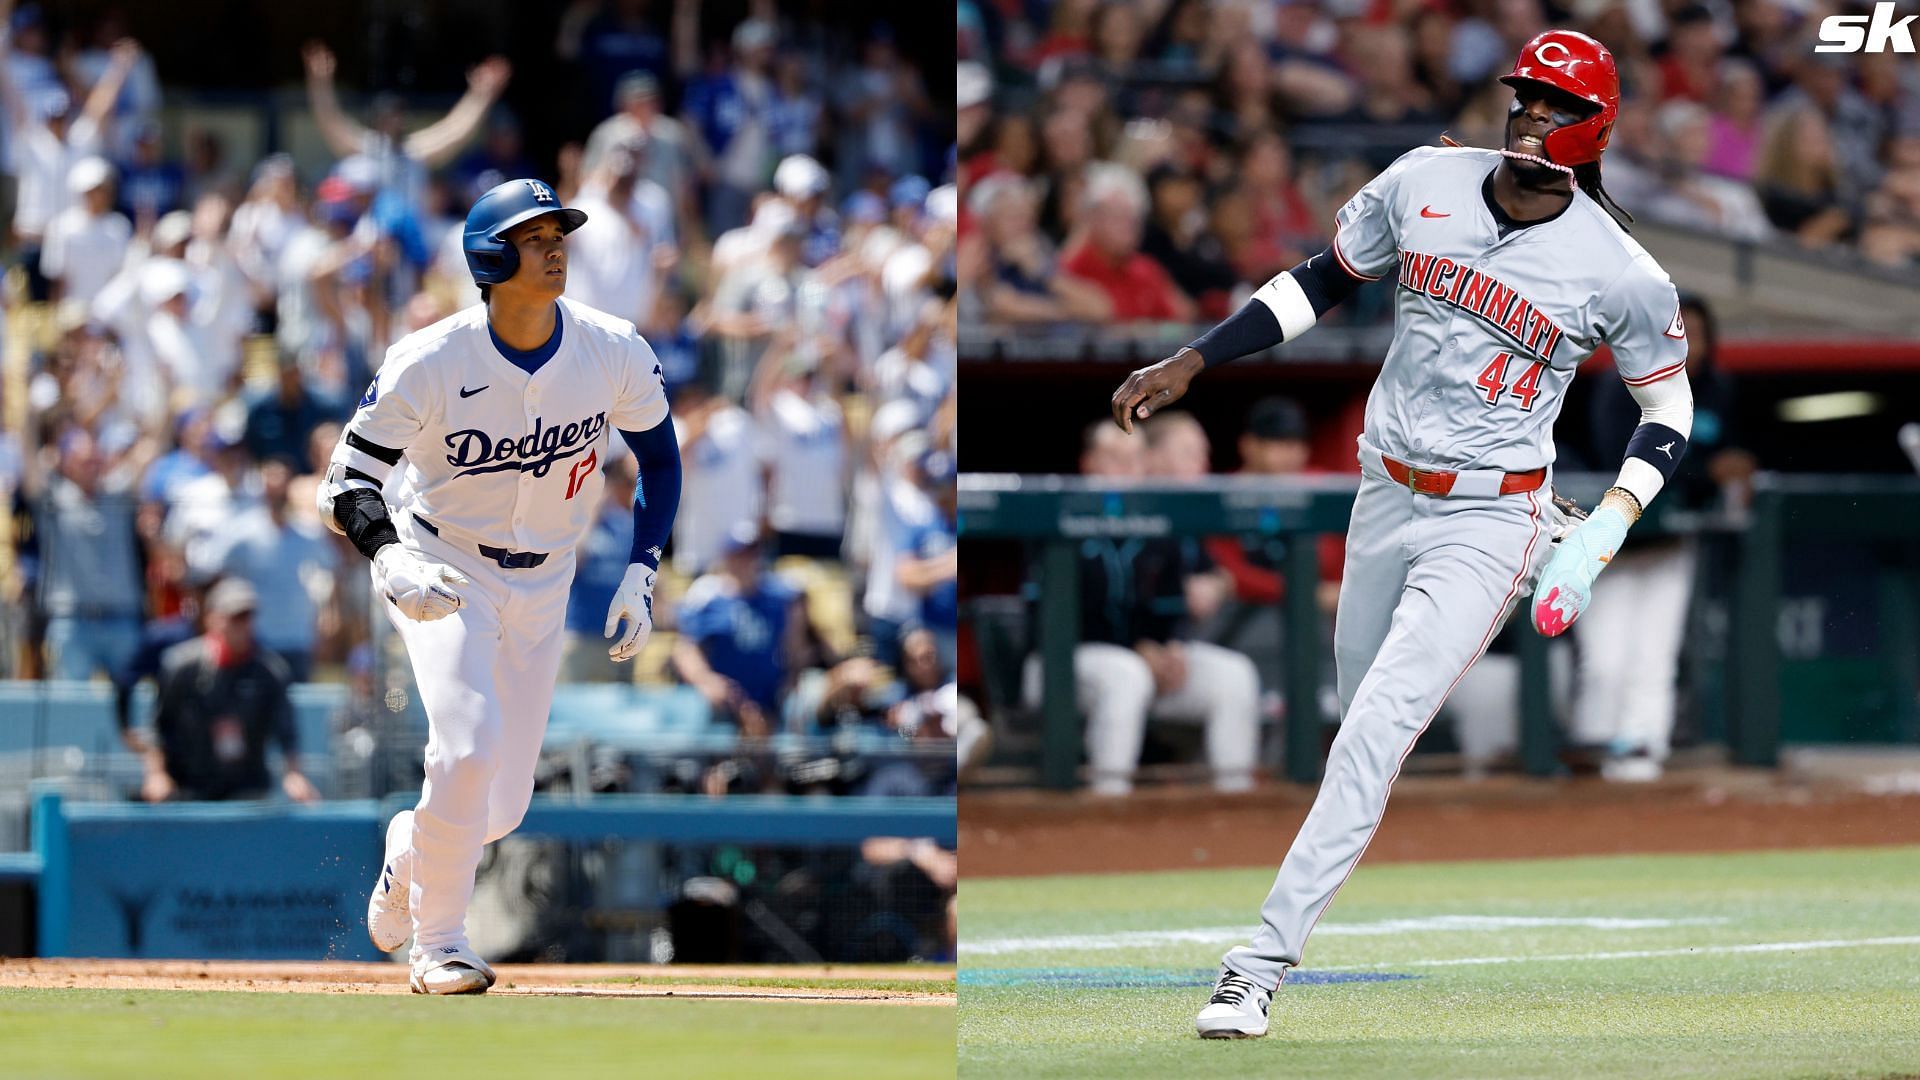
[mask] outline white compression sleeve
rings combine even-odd
[[[1252,296],[1271,310],[1280,326],[1284,340],[1290,341],[1314,326],[1318,319],[1313,305],[1291,272],[1282,272],[1271,279]]]
[[[1690,385],[1683,373],[1644,385],[1628,385],[1629,391],[1641,408],[1641,424],[1659,424],[1680,434],[1683,438],[1690,437],[1693,412],[1693,399]],[[1665,485],[1666,477],[1654,464],[1637,456],[1628,456],[1623,463],[1616,484],[1633,495],[1644,509]]]

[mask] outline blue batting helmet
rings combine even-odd
[[[477,284],[496,285],[512,278],[520,264],[517,250],[504,240],[504,234],[514,226],[549,213],[560,215],[563,234],[573,231],[586,222],[588,216],[581,210],[563,207],[553,189],[543,181],[535,179],[515,179],[495,186],[477,200],[466,218],[463,233],[463,246],[470,271]]]

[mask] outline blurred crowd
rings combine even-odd
[[[1512,92],[1498,82],[1525,41],[1550,26],[1587,31],[1612,49],[1621,73],[1623,108],[1603,163],[1607,189],[1636,217],[1743,239],[1831,250],[1885,266],[1912,268],[1920,257],[1920,69],[1900,53],[1814,53],[1820,19],[1840,9],[1822,0],[1497,0],[1359,3],[1354,0],[959,0],[957,95],[962,188],[961,292],[969,316],[1004,322],[1220,319],[1266,279],[1326,246],[1336,207],[1404,150],[1450,135],[1466,145],[1498,146]]]
[[[565,679],[685,683],[745,735],[871,729],[914,741],[954,736],[955,185],[952,131],[885,27],[795,25],[763,1],[736,27],[701,26],[701,5],[582,2],[567,8],[553,50],[581,82],[586,117],[551,160],[531,160],[502,97],[515,73],[500,56],[476,62],[457,103],[422,127],[416,101],[338,86],[335,53],[314,41],[300,55],[308,111],[332,159],[313,170],[278,152],[253,162],[229,161],[217,136],[162,113],[162,81],[192,84],[192,72],[159,71],[116,14],[58,25],[34,5],[6,12],[0,79],[11,200],[0,413],[0,493],[14,509],[11,541],[0,548],[0,676],[114,680],[124,689],[181,661],[171,647],[193,640],[215,668],[257,648],[281,684],[344,676],[371,695],[376,653],[363,559],[317,520],[312,490],[344,420],[393,341],[479,301],[461,250],[459,226],[473,198],[506,178],[541,176],[590,220],[570,237],[569,297],[635,322],[662,360],[687,475],[662,581],[653,644],[637,666],[607,663],[601,623],[629,552],[633,461],[614,439],[608,505],[579,554]],[[207,624],[209,589],[231,579],[248,583],[258,604],[226,593],[219,632]],[[265,722],[235,735],[254,743],[285,729]]]

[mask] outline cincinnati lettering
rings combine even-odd
[[[1400,254],[1400,287],[1427,295],[1468,312],[1508,335],[1514,342],[1540,359],[1549,359],[1565,332],[1516,290],[1484,272],[1467,267],[1449,258],[1402,250]]]
[[[479,429],[465,429],[447,434],[445,441],[451,451],[446,460],[458,470],[459,476],[510,470],[531,471],[537,477],[545,477],[556,462],[579,454],[595,441],[606,425],[606,414],[602,412],[587,418],[560,426],[545,427],[543,418],[536,418],[533,430],[524,436],[503,435],[494,437]]]

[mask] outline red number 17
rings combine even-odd
[[[1518,399],[1522,411],[1530,411],[1540,392],[1539,381],[1547,365],[1544,361],[1533,361],[1519,379],[1510,386],[1505,383],[1508,364],[1513,359],[1510,353],[1500,352],[1477,378],[1476,385],[1486,392],[1485,402],[1489,406],[1497,405],[1501,393],[1508,392]]]
[[[565,498],[569,500],[581,491],[597,465],[597,451],[591,450],[586,458],[575,463],[570,470]]]

